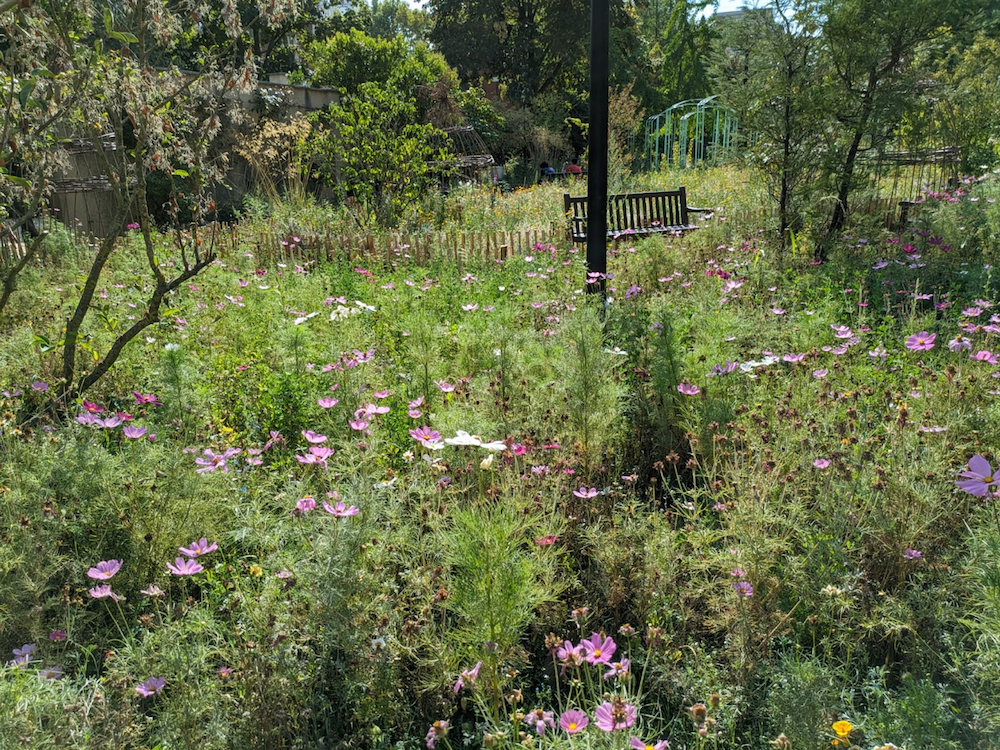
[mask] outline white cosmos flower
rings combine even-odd
[[[449,445],[456,446],[478,446],[482,445],[482,440],[478,436],[472,435],[462,430],[457,430],[455,438],[446,438],[444,442]]]
[[[480,462],[480,469],[487,470],[491,468],[495,458],[495,453],[491,453]]]
[[[481,443],[480,446],[483,449],[492,452],[499,452],[507,449],[506,443],[502,441],[493,441],[488,443]]]

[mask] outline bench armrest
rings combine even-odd
[[[709,213],[714,211],[715,209],[711,208],[695,207],[688,206],[686,210],[690,213]]]

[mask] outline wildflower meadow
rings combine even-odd
[[[606,279],[588,278],[582,251],[557,238],[506,255],[427,256],[404,244],[386,254],[317,256],[308,243],[331,218],[318,209],[243,217],[206,268],[171,291],[154,322],[125,345],[111,368],[85,389],[62,396],[61,339],[95,250],[81,237],[53,228],[37,263],[24,270],[0,326],[0,748],[511,748],[617,750],[784,748],[992,748],[1000,726],[1000,277],[1000,182],[993,173],[927,199],[902,231],[855,221],[821,262],[801,244],[781,255],[751,175],[731,166],[644,179],[687,180],[689,193],[713,209],[693,233],[614,241]],[[164,269],[185,263],[169,235],[128,230],[110,255],[77,340],[77,359],[90,368],[147,309],[147,243]],[[561,187],[542,185],[507,194],[465,187],[442,199],[456,231],[472,231],[483,215],[514,231],[525,216],[561,220]],[[262,248],[264,228],[285,245]]]

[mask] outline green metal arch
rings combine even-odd
[[[703,162],[723,159],[735,145],[739,128],[735,112],[718,101],[717,94],[701,99],[692,99],[675,103],[662,112],[649,117],[645,122],[644,145],[645,162],[647,169],[659,170],[664,163],[681,168],[693,167]]]

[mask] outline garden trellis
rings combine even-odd
[[[870,180],[867,187],[854,202],[858,212],[867,215],[884,214],[887,224],[905,225],[909,218],[911,208],[936,193],[950,192],[959,185],[961,154],[959,147],[930,145],[925,147],[905,150],[890,147],[872,152],[865,160]]]
[[[698,100],[686,100],[673,105],[662,112],[647,118],[645,125],[644,150],[646,167],[658,171],[662,165],[681,168],[693,167],[703,163],[724,159],[736,145],[739,125],[734,111],[720,103],[716,95]]]

